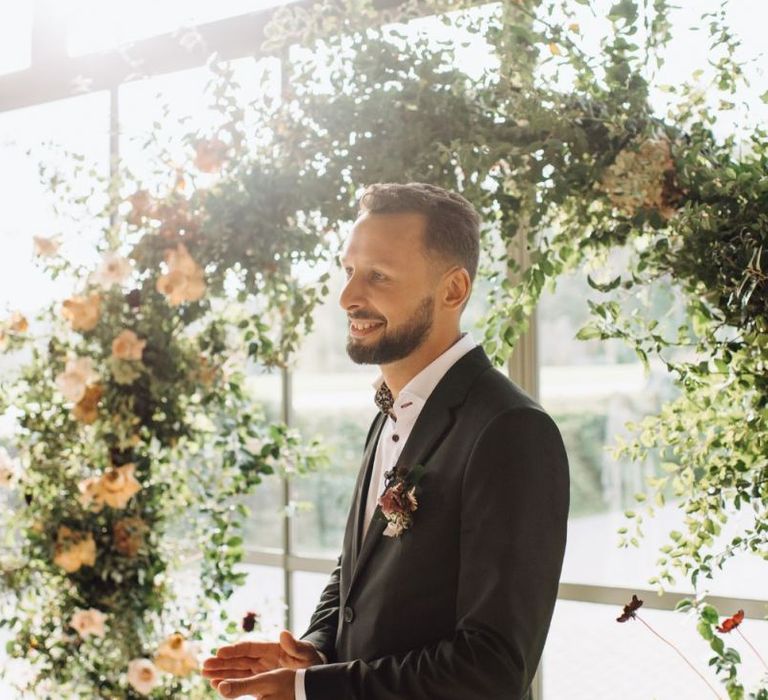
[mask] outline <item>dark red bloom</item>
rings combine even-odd
[[[741,608],[736,614],[724,620],[722,624],[716,627],[717,631],[722,633],[726,633],[730,632],[740,625],[744,617],[744,612]]]
[[[241,624],[242,628],[245,632],[249,632],[253,631],[256,626],[259,616],[256,612],[249,611],[245,615],[242,620]]]
[[[643,601],[637,598],[633,593],[631,602],[624,606],[622,614],[617,619],[617,621],[622,623],[636,617],[636,611],[643,605]]]

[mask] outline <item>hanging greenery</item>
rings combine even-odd
[[[704,92],[694,81],[667,88],[668,111],[660,115],[651,104],[657,74],[671,40],[668,2],[528,0],[488,4],[411,1],[383,11],[362,0],[276,10],[264,50],[284,56],[283,98],[250,104],[264,132],[258,142],[248,139],[229,75],[217,94],[224,118],[219,133],[189,135],[190,164],[165,192],[132,191],[115,224],[105,228],[103,268],[94,276],[82,270],[78,293],[48,314],[53,331],[14,390],[13,404],[21,413],[20,454],[26,470],[19,483],[22,568],[9,570],[5,578],[22,602],[9,621],[17,636],[9,649],[16,656],[36,655],[41,671],[58,683],[105,684],[115,698],[142,693],[126,674],[129,662],[148,664],[166,634],[174,652],[203,629],[166,614],[174,598],[166,583],[163,538],[174,511],[199,503],[211,528],[203,534],[204,596],[217,603],[231,592],[242,542],[236,532],[245,514],[230,504],[276,462],[311,463],[316,456],[281,426],[267,426],[242,390],[241,376],[222,360],[240,347],[266,366],[286,363],[324,292],[325,277],[308,289],[296,282],[295,264],[317,265],[335,252],[336,238],[327,234],[353,218],[356,195],[365,183],[422,180],[461,191],[483,214],[484,277],[493,282],[483,344],[499,364],[508,358],[546,286],[590,263],[589,284],[606,298],[590,303],[591,317],[580,338],[624,339],[645,363],[660,358],[680,388],[679,396],[636,427],[633,440],[616,445],[618,453],[638,460],[657,452],[664,471],[648,480],[652,504],[674,496],[685,515],[685,530],[671,533],[653,581],[661,587],[682,573],[696,590],[741,550],[768,557],[768,434],[767,337],[768,140],[762,128],[718,139],[712,129],[749,90],[724,8],[704,17],[716,76]],[[745,698],[737,653],[712,631],[718,613],[698,598],[690,602],[730,698]],[[647,317],[636,304],[640,291],[671,280],[687,307],[687,321],[670,336],[660,319]],[[87,613],[125,647],[75,632],[74,615]],[[731,512],[751,512],[754,523],[724,544],[717,537]],[[463,62],[460,36],[481,44],[488,59],[481,67]],[[9,319],[2,336],[11,349],[29,333],[22,318]],[[418,17],[437,13],[452,39],[440,42]],[[629,512],[624,544],[636,546],[642,533],[640,512]],[[586,51],[586,22],[605,27],[597,49]],[[190,686],[166,682],[151,697],[175,697]],[[532,264],[522,269],[511,252],[524,238]],[[607,253],[620,248],[627,255],[624,269],[610,271]],[[196,187],[194,170],[220,173],[214,186]],[[750,698],[767,700],[768,686],[751,690]],[[39,241],[42,256],[54,252],[55,241]]]

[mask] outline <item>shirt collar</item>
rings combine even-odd
[[[463,333],[460,339],[412,378],[400,392],[393,408],[397,416],[401,404],[412,400],[416,406],[420,408],[449,369],[462,357],[477,345],[470,333]],[[373,383],[374,388],[378,389],[384,381],[383,375],[379,375]]]

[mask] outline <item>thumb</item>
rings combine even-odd
[[[236,698],[245,695],[256,695],[258,682],[253,678],[247,678],[239,680],[231,679],[221,682],[218,686],[217,690],[220,695],[225,698]]]
[[[280,633],[280,645],[285,652],[290,656],[303,659],[309,660],[313,658],[315,653],[315,646],[307,642],[299,641],[294,638],[290,631],[285,630]]]

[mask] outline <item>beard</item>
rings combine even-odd
[[[400,360],[408,356],[423,344],[432,328],[434,312],[434,297],[425,297],[419,304],[413,314],[398,328],[389,334],[385,331],[378,342],[367,345],[360,343],[350,337],[347,342],[346,349],[348,355],[352,361],[358,364],[371,364],[384,365]]]

